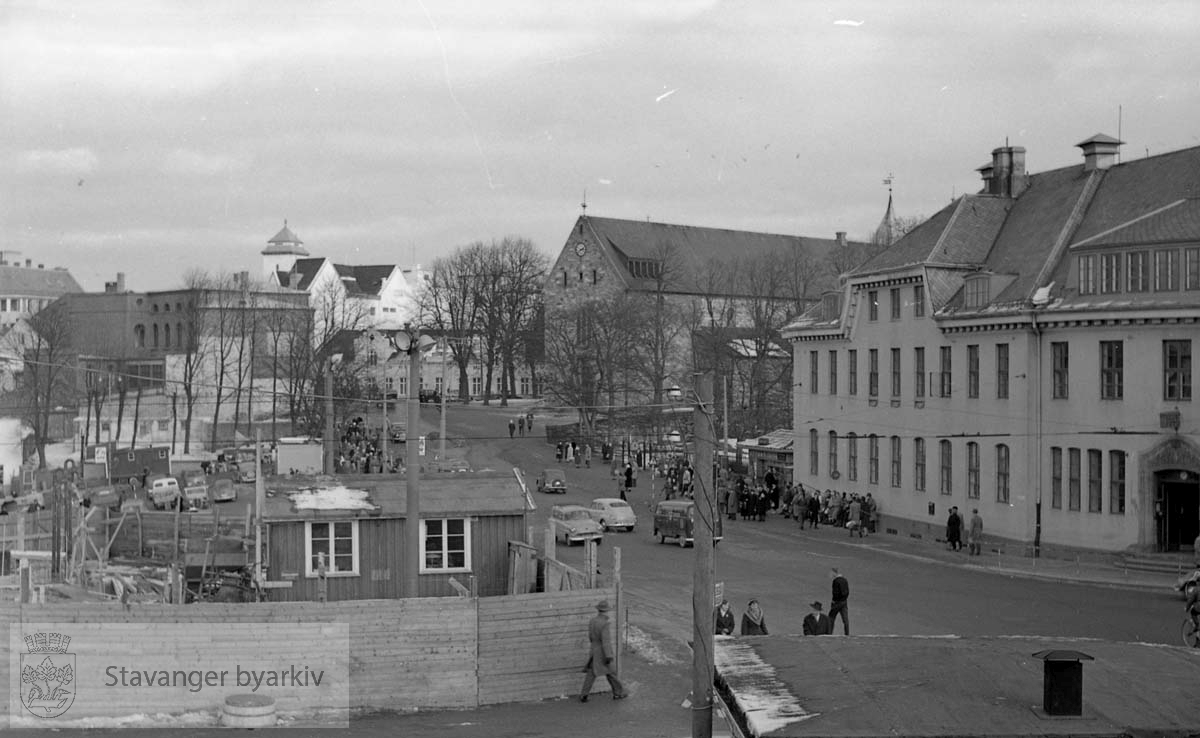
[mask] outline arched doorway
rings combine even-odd
[[[1147,547],[1160,552],[1190,550],[1200,530],[1200,448],[1184,437],[1173,436],[1147,450],[1139,457],[1141,498],[1144,502],[1143,532],[1142,541]]]
[[[1190,550],[1200,530],[1200,476],[1186,470],[1168,470],[1155,473],[1157,528],[1157,550],[1164,551]]]

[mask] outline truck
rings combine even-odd
[[[184,504],[190,509],[201,509],[209,506],[209,489],[207,476],[203,470],[190,470],[185,472],[182,477],[183,483],[183,492]]]

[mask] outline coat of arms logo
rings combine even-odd
[[[67,688],[74,684],[76,673],[75,654],[68,651],[71,638],[63,634],[40,632],[24,636],[27,652],[21,654],[21,702],[30,713],[40,718],[53,718],[64,714],[73,704],[75,693]]]

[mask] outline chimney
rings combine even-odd
[[[993,150],[992,155],[991,175],[989,193],[1005,197],[1018,197],[1027,186],[1027,176],[1025,170],[1025,155],[1026,151],[1024,147],[1013,147],[1008,145]]]
[[[982,194],[991,194],[993,171],[993,164],[989,161],[975,170],[981,174],[981,178],[983,182]]]
[[[1098,133],[1087,139],[1075,145],[1082,149],[1084,157],[1084,172],[1090,172],[1094,170],[1105,170],[1116,164],[1116,158],[1119,154],[1119,148],[1124,142],[1104,134]]]
[[[844,231],[836,231],[836,240],[837,246],[842,247],[847,247],[847,233]]]
[[[117,272],[116,278],[115,291],[118,293],[125,293],[125,274],[122,272]]]
[[[27,268],[32,266],[32,260],[28,258],[25,261],[25,265]]]
[[[291,271],[288,276],[288,287],[291,289],[299,289],[301,278],[301,274],[295,271]]]

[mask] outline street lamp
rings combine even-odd
[[[420,405],[419,396],[421,352],[435,343],[433,339],[421,333],[407,322],[403,329],[390,339],[397,350],[406,353],[409,359],[407,403],[406,454],[406,501],[404,531],[405,535],[405,562],[402,593],[405,598],[414,598],[418,596],[420,561],[420,530],[419,519],[420,499],[419,476],[419,441]]]

